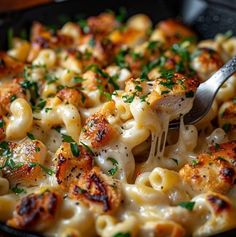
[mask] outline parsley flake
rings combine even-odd
[[[31,140],[35,140],[35,138],[33,134],[31,133],[27,133],[27,137],[31,139]]]
[[[80,151],[77,143],[70,143],[70,147],[73,155],[77,157],[80,155]]]
[[[190,211],[192,211],[194,207],[195,203],[196,202],[181,202],[177,205],[180,206],[189,210]]]
[[[108,175],[113,176],[114,176],[118,169],[118,163],[114,158],[110,157],[108,157],[107,160],[111,161],[113,166],[115,166],[109,170],[108,171]]]

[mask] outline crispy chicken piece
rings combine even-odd
[[[93,148],[100,148],[106,145],[117,135],[116,131],[107,120],[103,114],[98,112],[94,114],[87,119],[83,128],[82,127],[82,132],[81,136],[83,140],[84,139],[89,140],[90,143]]]
[[[19,184],[27,187],[36,186],[38,182],[42,177],[44,173],[42,169],[39,165],[44,163],[47,154],[45,145],[41,142],[37,140],[24,139],[24,140],[18,143],[10,142],[5,144],[5,149],[2,148],[1,154],[7,153],[9,157],[4,157],[2,154],[1,162],[4,167],[2,170],[3,177],[7,179],[12,187]]]
[[[173,44],[179,42],[185,38],[190,37],[194,37],[195,35],[193,31],[186,26],[184,25],[180,22],[176,20],[170,19],[169,19],[159,22],[155,30],[158,36],[159,37],[155,39],[158,40],[163,41],[164,44],[167,48]],[[161,37],[160,39],[158,38]]]
[[[88,99],[86,95],[83,92],[76,89],[69,88],[65,88],[61,90],[57,93],[57,95],[63,102],[71,104],[78,108],[79,107],[86,107],[88,103]]]
[[[89,29],[92,34],[103,36],[109,34],[115,28],[119,26],[119,24],[116,20],[114,15],[109,13],[102,13],[101,15],[89,17],[87,21]]]
[[[231,101],[224,102],[221,106],[219,110],[218,116],[218,120],[220,127],[222,127],[225,131],[226,132],[235,132],[236,124],[236,104],[235,102],[231,100]]]
[[[98,167],[94,167],[90,172],[86,172],[82,173],[78,180],[74,180],[76,181],[70,185],[69,196],[74,199],[77,199],[86,204],[94,211],[99,213],[104,212],[109,212],[113,211],[118,208],[121,201],[121,189],[120,185],[118,181],[102,173],[102,172]]]
[[[37,231],[41,231],[47,229],[55,220],[56,213],[59,206],[62,200],[61,196],[58,193],[48,190],[44,192],[39,194],[33,193],[26,196],[22,198],[16,208],[13,218],[7,221],[7,224],[12,227],[19,229],[25,229]]]
[[[200,215],[195,217],[199,220],[203,219],[200,214],[200,213],[204,213],[204,209],[206,218],[204,216],[205,221],[199,227],[194,230],[193,236],[201,236],[218,233],[224,231],[226,231],[230,229],[235,228],[236,224],[236,214],[235,207],[233,203],[233,200],[222,194],[209,191],[200,195],[195,197],[192,201],[195,201],[194,211]]]
[[[0,110],[2,115],[5,114],[9,113],[10,109],[10,105],[13,100],[17,98],[22,98],[27,99],[26,96],[26,94],[22,87],[20,86],[19,82],[20,82],[24,79],[18,78],[16,79],[15,79],[11,82],[2,84],[0,87]]]
[[[171,119],[177,118],[180,114],[184,114],[191,110],[194,93],[199,85],[199,81],[195,78],[189,78],[179,73],[169,73],[165,75],[163,73],[162,77],[151,81],[146,81],[142,82],[138,79],[134,80],[132,79],[126,82],[125,91],[129,94],[140,96],[141,100],[145,101],[154,109],[158,111],[166,112],[171,115]],[[137,85],[143,89],[141,90],[137,90]]]
[[[219,53],[209,48],[199,48],[193,55],[193,59],[191,63],[192,66],[194,70],[196,70],[197,73],[201,80],[202,81],[204,81],[210,78],[210,76],[216,72],[219,68],[223,66],[223,61]]]
[[[28,62],[32,62],[37,56],[41,49],[47,48],[51,48],[55,49],[56,48],[63,47],[68,48],[73,46],[74,41],[72,37],[68,35],[57,32],[55,35],[49,30],[40,23],[38,22],[34,22],[32,27],[31,34],[31,39],[32,43],[30,51],[27,60]]]
[[[8,55],[4,52],[0,52],[0,78],[2,78],[6,76],[16,76],[22,72],[23,72],[24,64],[20,62],[19,62]]]
[[[63,190],[67,190],[68,189],[70,184],[74,179],[78,179],[83,172],[87,172],[91,170],[93,165],[93,158],[89,152],[83,146],[75,144],[71,145],[70,143],[63,142],[61,146],[56,153],[56,176],[58,184],[60,185]],[[72,149],[77,149],[78,149],[77,156],[73,155]],[[73,148],[72,146],[76,146],[76,148],[75,147]]]
[[[225,194],[232,188],[235,182],[236,176],[236,142],[234,141],[225,143],[212,145],[209,149],[211,152],[207,153],[200,154],[197,159],[193,164],[186,164],[180,171],[180,176],[182,177],[183,181],[190,185],[191,189],[196,192],[200,193],[210,191],[217,192]]]

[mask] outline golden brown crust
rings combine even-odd
[[[12,80],[12,82],[2,84],[0,88],[0,111],[2,111],[2,114],[6,114],[9,113],[10,109],[10,105],[13,100],[17,98],[22,98],[26,99],[26,94],[25,92],[20,85],[20,82],[24,80],[22,78],[19,78]]]
[[[101,15],[89,17],[88,20],[87,19],[89,29],[92,34],[97,35],[103,36],[109,34],[114,28],[119,26],[118,22],[116,20],[114,15],[109,13],[102,13]]]
[[[108,144],[114,138],[116,134],[116,130],[109,123],[105,117],[105,116],[100,113],[95,113],[95,114],[89,117],[86,121],[85,125],[82,129],[82,136],[84,139],[88,139],[90,141],[93,148],[100,148]]]
[[[173,19],[168,19],[163,21],[162,20],[159,24],[158,22],[157,28],[161,30],[164,34],[166,38],[167,46],[169,46],[173,44],[182,40],[183,38],[195,36],[195,33],[189,28],[185,25],[178,21]]]
[[[19,62],[8,55],[4,52],[1,52],[0,50],[0,78],[11,75],[16,76],[21,73],[23,72],[24,63]]]
[[[70,88],[65,88],[61,90],[57,93],[57,95],[64,103],[68,103],[73,105],[78,108],[79,107],[86,107],[88,103],[88,99],[86,95],[83,92],[76,89]]]
[[[78,179],[83,172],[87,172],[91,170],[93,165],[93,158],[91,155],[83,146],[75,144],[77,147],[78,145],[79,152],[78,156],[74,156],[72,152],[70,143],[68,143],[64,142],[58,150],[56,154],[56,176],[58,184],[60,185],[63,190],[68,190],[68,188],[70,184],[74,179]]]
[[[7,223],[9,226],[20,229],[24,229],[26,228],[30,230],[39,228],[40,225],[42,229],[50,226],[50,225],[54,220],[56,213],[58,207],[61,201],[60,195],[54,192],[47,190],[45,192],[38,194],[32,193],[21,199],[20,203],[16,206],[16,211],[12,219],[8,220]]]
[[[12,187],[18,185],[22,185],[28,187],[34,186],[38,184],[38,182],[43,176],[45,174],[39,164],[43,164],[46,154],[46,149],[42,142],[36,140],[32,140],[34,141],[28,139],[20,143],[16,143],[10,142],[8,145],[9,149],[12,154],[12,158],[10,158],[14,163],[14,165],[6,165],[7,159],[2,160],[2,165],[6,166],[2,170],[3,177],[7,179]]]
[[[210,153],[206,154],[207,153],[200,154],[194,164],[187,164],[180,170],[180,174],[185,182],[189,184],[194,191],[199,192],[203,192],[212,191],[221,193],[225,194],[233,187],[236,177],[236,141],[226,143],[222,144],[213,146],[210,147]]]
[[[219,53],[212,49],[208,48],[200,48],[196,50],[198,51],[194,53],[197,55],[193,57],[192,63],[193,67],[197,72],[198,75],[201,79],[203,81],[207,80],[209,77],[221,67],[222,67],[224,63]]]
[[[94,167],[91,171],[85,172],[80,176],[78,180],[74,180],[76,181],[70,185],[69,197],[79,200],[88,205],[93,211],[101,213],[102,212],[110,212],[116,210],[119,205],[121,201],[121,190],[118,181],[114,180],[110,177],[102,173],[99,167]]]

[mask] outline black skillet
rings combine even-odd
[[[138,13],[144,13],[150,16],[153,21],[156,22],[168,18],[179,18],[185,23],[190,25],[199,35],[200,39],[211,38],[218,33],[224,33],[231,30],[233,34],[236,35],[236,0],[183,0],[111,0],[88,0],[84,1],[80,0],[72,1],[60,1],[24,10],[7,13],[0,15],[0,49],[7,49],[8,43],[7,33],[9,32],[9,29],[13,29],[14,35],[29,34],[29,31],[32,21],[36,20],[52,27],[56,25],[59,26],[69,20],[78,20],[79,18],[97,14],[107,9],[111,9],[117,12],[121,6],[126,7],[128,16]],[[0,237],[18,236],[19,237],[39,237],[40,235],[35,234],[24,231],[15,230],[7,226],[3,223],[0,223]],[[213,236],[218,237],[223,237],[227,236],[232,237],[236,237],[236,229]]]

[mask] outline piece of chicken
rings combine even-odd
[[[191,164],[187,164],[181,169],[179,173],[185,183],[186,182],[190,186],[192,191],[196,192],[201,193],[209,191],[217,192],[225,194],[232,188],[235,183],[236,175],[236,141],[233,141],[225,143],[212,145],[209,149],[209,152],[207,153],[200,154],[195,161]]]
[[[56,213],[59,206],[62,200],[62,196],[53,191],[47,190],[42,193],[32,193],[22,198],[17,206],[12,219],[7,221],[7,225],[19,229],[24,229],[36,231],[43,231],[50,227],[55,220]]]

